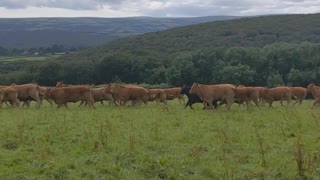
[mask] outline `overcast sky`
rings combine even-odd
[[[320,0],[0,0],[0,18],[3,17],[117,17],[140,16],[171,17],[186,17],[201,16],[224,15],[236,15],[240,16],[270,14],[289,14],[300,13],[304,14],[309,13],[316,13],[320,12]]]

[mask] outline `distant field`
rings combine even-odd
[[[5,62],[22,61],[40,61],[52,59],[56,58],[62,55],[58,54],[54,54],[56,55],[41,55],[25,56],[0,56],[0,61]]]
[[[311,101],[304,102],[303,107],[293,108],[280,107],[279,103],[275,103],[275,108],[263,107],[259,109],[255,107],[248,112],[244,106],[233,105],[230,113],[223,108],[218,111],[202,110],[199,103],[195,110],[185,109],[177,101],[169,102],[169,112],[154,103],[138,107],[116,107],[109,105],[102,106],[97,104],[97,109],[90,109],[70,103],[70,110],[64,109],[57,110],[46,105],[40,109],[36,109],[34,103],[31,109],[9,109],[5,107],[0,110],[0,179],[179,179],[296,179],[298,172],[296,161],[297,155],[297,141],[301,137],[302,149],[302,170],[309,179],[320,179],[320,142],[319,126],[320,118],[319,110],[311,110]]]

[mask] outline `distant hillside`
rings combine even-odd
[[[281,84],[306,87],[311,81],[320,85],[320,14],[311,14],[309,15],[283,15],[247,18],[241,19],[206,23],[176,28],[159,32],[149,33],[118,39],[106,44],[61,56],[57,59],[42,61],[3,61],[0,65],[0,82],[4,84],[35,82],[45,85],[52,85],[61,80],[68,84],[99,84],[113,82],[158,84],[164,83],[170,86],[179,86],[196,82],[207,84],[229,83],[253,86],[265,86],[272,87]]]
[[[235,20],[213,22],[176,28],[159,32],[145,34],[133,37],[123,38],[101,46],[80,52],[80,56],[74,55],[75,59],[89,57],[96,60],[100,59],[107,54],[122,54],[126,53],[143,54],[143,52],[154,53],[158,54],[163,57],[172,54],[185,51],[194,51],[200,49],[209,48],[245,46],[257,47],[261,47],[267,44],[279,42],[288,42],[292,43],[311,42],[317,43],[320,42],[320,14],[311,14],[309,15],[283,15],[248,18],[243,18]],[[69,56],[68,59],[72,60],[73,56]]]
[[[154,32],[176,27],[213,21],[225,20],[238,18],[240,17],[226,16],[213,16],[211,17],[181,18],[158,18],[144,17],[122,18],[26,18],[0,19],[0,46],[7,48],[33,48],[53,46],[53,44],[63,45],[67,47],[84,47],[93,46],[105,43],[116,38],[141,34],[149,32]]]

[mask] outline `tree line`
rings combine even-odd
[[[25,49],[11,48],[0,47],[0,56],[12,56],[23,55],[27,55],[40,54],[38,55],[47,54],[51,54],[64,52],[65,53],[77,51],[84,48],[78,47],[65,47],[64,45],[54,44],[48,47],[30,48]]]
[[[320,84],[320,44],[307,42],[298,44],[288,43],[275,43],[267,45],[263,47],[247,47],[213,48],[203,49],[192,52],[182,52],[164,58],[155,53],[147,51],[143,52],[133,52],[120,54],[107,54],[102,60],[96,61],[77,61],[55,60],[46,61],[41,63],[32,63],[17,71],[3,73],[0,66],[0,84],[37,82],[43,85],[52,85],[61,80],[68,84],[99,84],[113,82],[159,84],[164,83],[170,86],[180,86],[184,84],[191,84],[195,82],[206,84],[231,83],[237,85],[241,84],[249,86],[266,86],[271,87],[281,84],[293,86],[306,86],[311,82]]]

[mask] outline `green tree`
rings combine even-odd
[[[228,65],[223,68],[221,72],[222,79],[222,83],[230,83],[240,85],[240,84],[247,85],[252,85],[254,82],[254,78],[256,73],[254,69],[253,71],[249,66],[240,64],[232,66],[233,65]]]
[[[270,74],[267,79],[267,86],[270,87],[274,87],[280,84],[284,84],[284,82],[281,74],[277,73],[272,73],[274,74]]]
[[[38,72],[35,76],[35,80],[42,85],[49,85],[51,86],[56,84],[56,82],[61,80],[63,76],[63,69],[62,65],[58,62],[54,61],[50,61],[41,65]]]
[[[186,54],[181,54],[175,58],[171,66],[169,67],[166,75],[167,81],[168,84],[175,85],[191,84],[196,81],[195,80],[197,76],[197,71],[194,66],[192,60],[192,55],[188,53]]]

